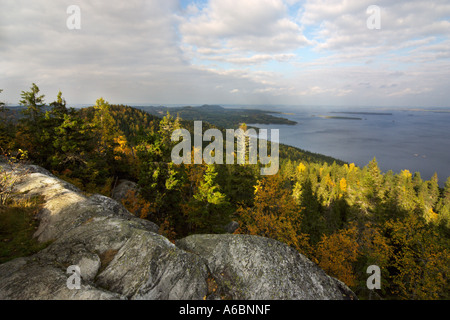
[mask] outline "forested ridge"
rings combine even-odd
[[[54,101],[49,104],[34,83],[31,88],[21,93],[22,116],[12,118],[2,103],[0,115],[0,146],[6,162],[26,161],[45,167],[57,176],[75,185],[88,194],[99,193],[109,196],[120,178],[138,182],[139,188],[136,192],[130,192],[123,202],[129,211],[141,218],[156,222],[160,227],[160,233],[172,240],[198,233],[222,233],[229,222],[238,221],[239,227],[234,233],[252,234],[276,239],[293,247],[316,263],[329,274],[346,283],[362,299],[450,299],[449,273],[450,265],[450,177],[440,189],[436,175],[429,180],[422,179],[420,174],[404,170],[399,173],[381,172],[375,159],[363,168],[328,157],[281,145],[279,174],[272,176],[260,176],[260,165],[174,165],[171,160],[171,151],[176,143],[171,141],[171,133],[178,128],[185,128],[192,132],[193,122],[183,120],[175,114],[168,114],[161,118],[128,106],[112,105],[100,97],[92,107],[79,110],[68,107],[60,91]],[[381,267],[381,290],[367,290],[367,268],[370,264]],[[6,194],[8,185],[7,176],[2,173],[1,194]],[[214,124],[203,123],[203,129],[214,128]],[[5,209],[13,204],[6,201],[0,205]]]
[[[281,124],[294,125],[296,122],[283,118],[271,115],[277,115],[277,112],[269,112],[255,109],[235,108],[225,108],[215,105],[204,105],[197,107],[188,106],[180,107],[135,107],[157,116],[163,116],[169,112],[179,114],[182,119],[187,120],[196,121],[202,119],[202,120],[216,125],[223,128],[238,128],[242,122],[264,124]]]

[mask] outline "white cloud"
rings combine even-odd
[[[406,88],[400,91],[393,92],[390,94],[389,95],[390,97],[397,96],[414,95],[418,95],[423,93],[427,93],[433,91],[431,88],[419,88],[421,89],[414,90],[410,88]]]
[[[88,102],[93,100],[100,95],[109,95],[112,100],[121,99],[120,90],[135,94],[133,86],[142,90],[144,82],[156,75],[166,78],[175,68],[184,65],[176,45],[176,36],[172,29],[174,18],[172,12],[176,6],[176,1],[165,1],[163,5],[155,2],[131,1],[126,4],[121,1],[112,1],[105,3],[86,1],[77,1],[81,11],[81,30],[68,30],[66,26],[67,8],[73,2],[60,0],[56,5],[54,1],[26,1],[20,2],[7,0],[2,2],[2,13],[0,13],[0,34],[4,35],[0,44],[1,59],[0,66],[7,77],[1,84],[8,92],[15,91],[15,96],[35,82],[41,85],[41,89],[53,88],[48,94],[49,98],[57,93],[56,88],[61,88],[68,101]]]
[[[371,0],[217,0],[195,1],[182,7],[178,0],[143,0],[98,2],[79,0],[82,21],[81,30],[68,30],[66,26],[67,8],[73,1],[27,0],[2,0],[0,14],[0,88],[4,90],[0,99],[17,104],[21,91],[29,88],[32,82],[37,82],[50,103],[60,89],[69,103],[92,103],[101,96],[114,103],[177,103],[196,104],[211,103],[294,104],[449,105],[450,93],[446,87],[450,81],[450,3],[446,1],[413,0],[409,1]],[[373,4],[381,6],[381,30],[367,30],[367,7]]]
[[[376,3],[380,8],[381,30],[371,30],[367,28],[366,22],[369,16],[366,11],[369,6],[374,4],[372,0],[344,1],[322,0],[306,0],[301,20],[306,25],[312,25],[319,26],[318,34],[319,48],[337,50],[353,50],[353,48],[367,48],[380,46],[389,48],[401,46],[405,43],[419,38],[439,35],[450,36],[450,23],[448,19],[450,12],[450,3],[443,1],[427,1],[423,0],[405,1],[399,1],[381,0]]]
[[[238,65],[257,65],[269,61],[286,62],[290,61],[296,58],[296,54],[277,54],[273,55],[267,54],[256,54],[248,57],[244,57],[238,54],[230,54],[225,56],[221,55],[217,55],[209,57],[207,57],[200,55],[199,57],[213,61],[227,62]]]
[[[180,29],[183,43],[190,47],[191,51],[201,55],[201,59],[210,60],[226,60],[227,62],[239,64],[245,63],[250,64],[256,60],[261,61],[278,60],[281,54],[288,53],[308,44],[308,40],[303,35],[301,27],[289,16],[287,7],[282,0],[243,0],[239,1],[227,0],[212,0],[203,8],[197,8],[195,15],[187,15],[181,18]]]

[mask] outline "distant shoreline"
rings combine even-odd
[[[390,113],[386,113],[372,112],[344,112],[332,111],[328,113],[339,114],[346,114],[363,115],[382,115],[391,116],[394,114]]]
[[[319,115],[318,117],[326,119],[330,119],[345,120],[363,120],[362,118],[352,117],[333,116],[327,116]]]

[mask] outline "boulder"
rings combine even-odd
[[[119,294],[110,292],[82,283],[80,289],[76,290],[70,290],[67,286],[68,275],[62,269],[50,264],[50,265],[36,257],[19,258],[0,265],[0,300],[117,300],[122,298]]]
[[[224,228],[225,232],[231,234],[235,232],[239,227],[239,223],[235,221],[231,221],[231,222],[227,224]]]
[[[89,299],[96,300],[117,299],[186,300],[219,299],[351,299],[356,297],[344,284],[326,275],[324,271],[293,249],[277,241],[256,236],[236,235],[194,235],[178,241],[174,244],[158,233],[158,226],[150,221],[139,219],[131,214],[117,201],[101,195],[87,196],[75,187],[59,179],[40,167],[26,166],[19,170],[26,173],[15,186],[16,197],[40,196],[43,200],[42,209],[39,214],[40,224],[34,236],[40,242],[52,242],[46,248],[29,257],[19,258],[0,265],[0,299]],[[68,267],[79,266],[81,288],[70,290],[67,284],[69,276]]]
[[[243,235],[193,235],[177,242],[177,246],[187,251],[199,255],[205,262],[216,286],[211,298],[222,298],[242,300],[253,300],[257,299],[270,300],[329,300],[356,299],[355,295],[342,283],[328,276],[324,271],[293,248],[274,240],[257,236]]]
[[[112,198],[117,201],[120,202],[127,197],[127,194],[131,191],[135,191],[137,192],[139,188],[137,183],[127,180],[122,179],[124,180],[119,180],[117,184],[114,188],[112,192]]]
[[[156,224],[139,219],[126,210],[124,206],[113,199],[100,195],[86,196],[79,190],[72,185],[42,170],[34,172],[36,168],[32,167],[29,173],[23,177],[15,187],[16,192],[28,197],[35,196],[40,196],[44,198],[44,204],[38,215],[40,222],[39,227],[34,236],[41,242],[45,242],[57,239],[70,230],[81,225],[91,218],[104,216],[107,217],[119,217],[123,219],[137,221],[144,226],[150,231],[156,232],[160,229]]]

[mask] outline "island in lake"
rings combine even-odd
[[[394,114],[390,113],[372,112],[339,112],[333,111],[329,113],[340,114],[344,114],[361,115],[382,115],[391,116]]]
[[[347,120],[363,120],[362,118],[356,117],[351,117],[335,116],[328,116],[320,115],[317,117],[320,117],[326,119],[330,119]]]

